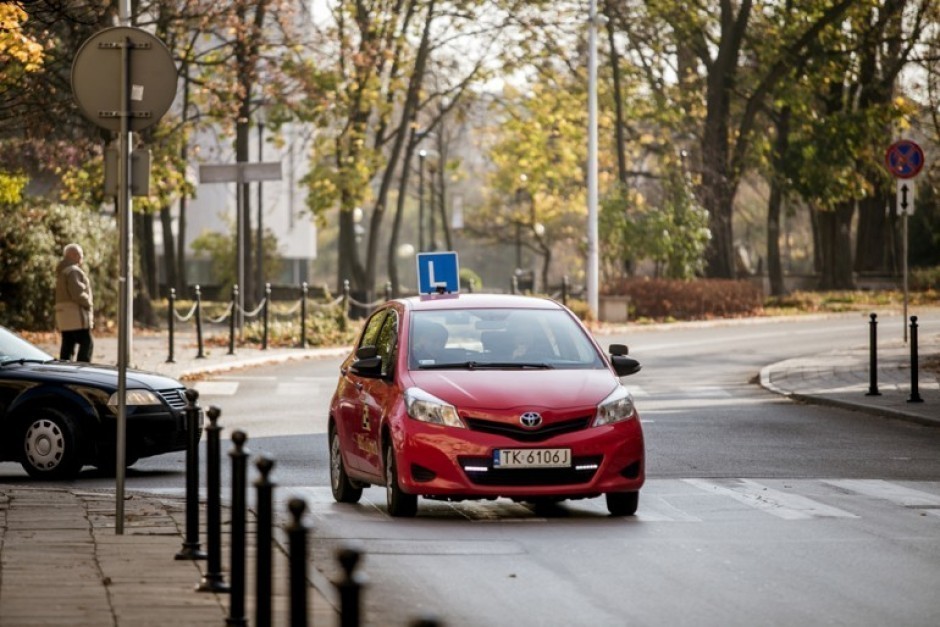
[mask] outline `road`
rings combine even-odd
[[[774,361],[867,342],[867,315],[847,315],[769,323],[765,321],[643,329],[601,338],[602,343],[627,342],[644,371],[624,381],[633,389],[647,438],[648,479],[636,518],[609,518],[602,499],[569,502],[548,513],[508,501],[449,503],[422,500],[418,519],[393,521],[385,512],[384,491],[372,487],[357,506],[334,504],[329,494],[325,435],[327,402],[336,378],[338,359],[315,360],[227,375],[199,383],[202,403],[222,406],[224,430],[245,429],[252,453],[274,457],[279,499],[302,495],[311,507],[314,565],[335,577],[334,550],[352,540],[366,552],[362,568],[369,582],[364,601],[370,624],[405,624],[422,613],[438,616],[449,625],[647,625],[940,624],[940,605],[932,584],[940,574],[940,430],[839,409],[794,403],[761,389],[755,380],[761,367]],[[181,454],[140,461],[128,476],[128,488],[182,492]],[[110,486],[109,480],[88,471],[81,480],[89,488]],[[923,333],[940,331],[940,315],[921,317]]]

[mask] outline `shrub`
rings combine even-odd
[[[755,315],[761,313],[763,306],[762,287],[749,281],[706,279],[687,281],[667,279],[627,278],[605,288],[604,293],[630,296],[630,317],[662,320],[677,319],[701,319]]]

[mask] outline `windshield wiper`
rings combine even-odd
[[[472,361],[420,365],[418,369],[467,369],[471,370],[480,369],[552,369],[555,367],[545,362],[482,362],[470,360]]]
[[[11,359],[0,362],[0,366],[6,366],[12,364],[39,363],[46,363],[47,360],[34,359],[22,358],[17,358],[15,359]]]

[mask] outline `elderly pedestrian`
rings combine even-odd
[[[63,258],[59,263],[56,270],[56,282],[55,301],[56,325],[62,336],[60,360],[72,360],[76,347],[78,351],[76,360],[80,362],[91,362],[93,347],[92,329],[93,325],[93,296],[91,284],[86,274],[81,267],[84,257],[82,247],[75,243],[70,243],[63,249]]]

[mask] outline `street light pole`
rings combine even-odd
[[[598,173],[597,84],[597,28],[599,20],[596,0],[591,0],[589,12],[589,75],[588,112],[589,116],[588,143],[588,239],[587,288],[588,305],[590,313],[596,317],[598,312],[599,266],[598,237]]]
[[[424,237],[425,206],[424,204],[424,165],[427,154],[427,150],[420,150],[418,154],[419,158],[419,208],[418,231],[418,252],[425,252]]]

